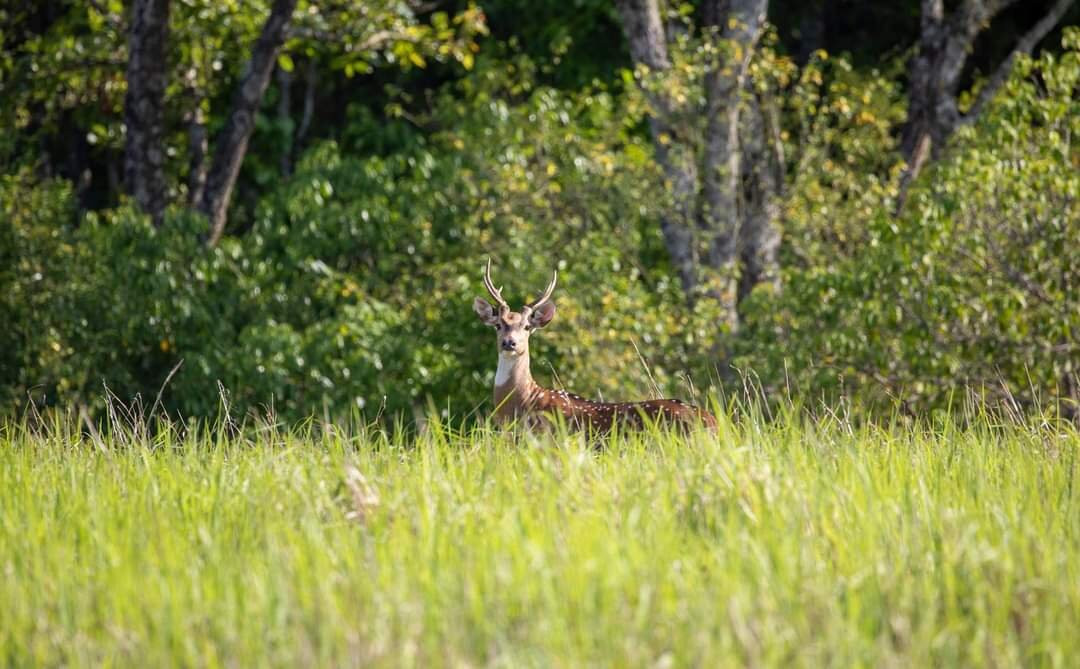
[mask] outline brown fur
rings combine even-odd
[[[510,421],[522,416],[542,415],[548,420],[561,418],[572,429],[582,429],[592,432],[607,432],[617,425],[621,429],[640,430],[651,424],[665,426],[691,427],[699,425],[716,430],[716,420],[711,413],[676,399],[659,399],[636,402],[602,402],[589,400],[570,392],[545,389],[534,383],[531,389],[522,391],[514,388],[495,388],[496,420]]]
[[[555,284],[553,280],[544,298],[518,312],[512,312],[491,284],[487,273],[484,281],[499,305],[493,305],[478,297],[474,303],[474,309],[482,321],[496,329],[499,354],[499,364],[494,391],[495,410],[493,417],[497,422],[504,423],[524,418],[528,424],[538,425],[562,419],[571,429],[583,429],[596,432],[607,432],[617,425],[625,429],[640,429],[652,423],[687,428],[698,424],[714,430],[717,425],[715,417],[709,412],[674,399],[657,399],[638,402],[596,402],[568,392],[545,389],[534,382],[530,371],[528,341],[532,331],[546,326],[554,317],[555,306],[548,298]]]

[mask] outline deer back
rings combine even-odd
[[[589,400],[570,392],[539,389],[530,408],[536,411],[559,415],[573,428],[605,432],[616,426],[628,429],[641,429],[648,425],[674,426],[686,428],[699,425],[715,430],[717,423],[711,413],[676,399],[659,399],[636,402],[601,402]]]

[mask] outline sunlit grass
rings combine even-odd
[[[234,432],[81,435],[62,421],[43,431],[8,424],[0,433],[0,661],[7,665],[277,665],[730,666],[1071,665],[1080,654],[1080,516],[1074,488],[1080,437],[1072,428],[973,421],[965,427],[854,427],[839,419],[723,417],[717,435],[650,434],[616,441],[600,451],[573,437],[517,438],[482,429],[465,434],[432,422],[416,438],[331,428],[291,432],[254,426]]]

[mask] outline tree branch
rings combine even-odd
[[[1030,55],[1036,46],[1061,20],[1075,0],[1058,0],[1040,20],[1018,40],[1015,47],[999,66],[980,91],[968,112],[961,117],[961,122],[965,124],[974,123],[1007,80],[1017,59],[1021,54]]]
[[[286,38],[286,31],[298,0],[274,0],[270,13],[255,44],[247,70],[236,92],[229,118],[216,140],[214,156],[199,209],[210,219],[211,228],[207,242],[210,246],[216,245],[224,231],[227,209],[255,123],[255,116],[262,101],[279,53]]]

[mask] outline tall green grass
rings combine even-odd
[[[11,423],[0,429],[0,659],[5,665],[238,666],[581,666],[763,666],[1071,666],[1080,655],[1080,512],[1074,487],[1080,436],[1068,427],[978,420],[921,427],[855,426],[834,417],[813,419],[791,415],[772,420],[723,416],[717,434],[650,434],[614,440],[600,451],[572,436],[515,437],[483,429],[461,433],[435,422],[413,437],[325,427],[290,432],[266,426],[229,430],[119,430],[88,438],[61,421],[44,430]]]

